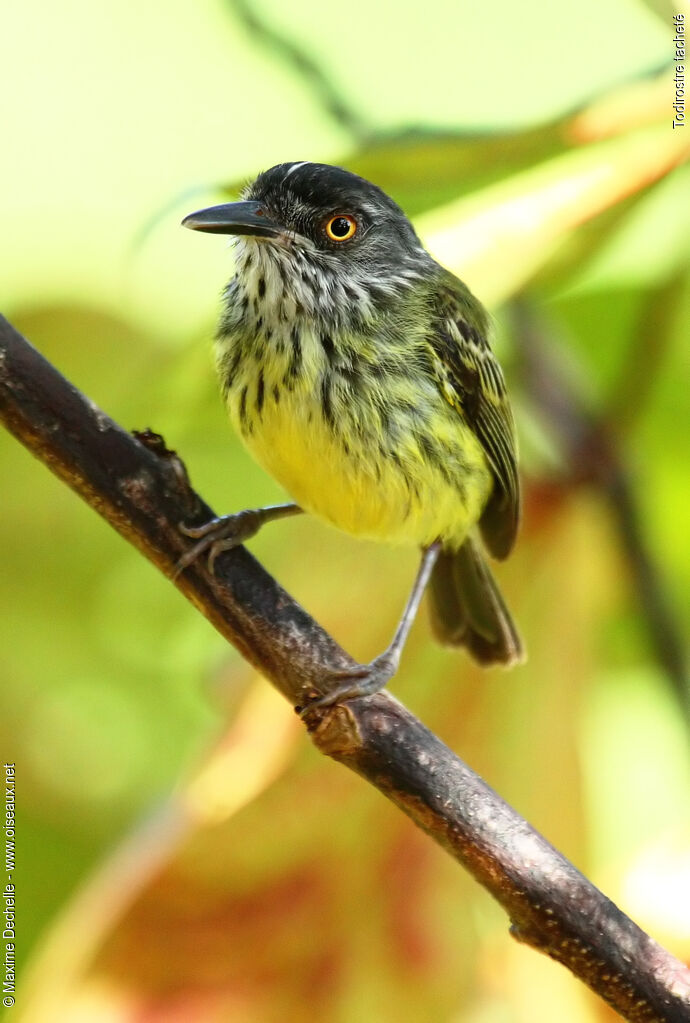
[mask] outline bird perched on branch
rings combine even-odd
[[[215,555],[248,539],[267,521],[306,511],[355,536],[422,547],[421,567],[391,646],[372,662],[339,672],[329,694],[314,702],[326,704],[380,690],[397,670],[401,652],[429,578],[433,629],[443,643],[465,646],[479,663],[513,664],[523,656],[518,634],[485,559],[478,536],[493,557],[504,559],[513,547],[519,522],[520,497],[514,425],[503,376],[488,344],[488,313],[463,283],[426,253],[405,213],[380,188],[341,168],[309,162],[292,162],[267,169],[245,191],[243,200],[194,212],[182,222],[191,229],[235,235],[236,270],[225,291],[216,349],[221,388],[234,426],[253,456],[297,502],[240,512],[183,532],[198,540],[180,560],[180,571],[206,550],[212,566]]]

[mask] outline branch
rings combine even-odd
[[[590,411],[557,358],[553,345],[548,343],[544,327],[526,302],[517,301],[512,304],[513,320],[518,333],[523,388],[561,448],[569,474],[562,482],[565,486],[594,485],[608,502],[655,656],[671,685],[686,723],[690,725],[690,683],[683,639],[667,596],[662,576],[647,542],[633,485],[618,444],[620,397],[606,418]],[[626,360],[623,375],[635,383],[635,394],[625,390],[625,378],[616,390],[625,396],[628,408],[640,409],[645,385],[638,370],[630,371],[628,361],[639,366],[639,360]],[[647,321],[641,325],[638,343],[645,341],[645,326],[659,349],[660,325],[657,315],[654,332]],[[654,359],[643,360],[649,380],[653,377]],[[664,288],[659,295],[670,303],[671,297]],[[661,308],[660,299],[653,302],[649,311]],[[631,417],[628,411],[622,422]]]
[[[339,91],[321,65],[303,44],[276,30],[272,24],[257,13],[256,5],[244,0],[229,0],[229,5],[236,17],[253,38],[257,39],[261,45],[293,68],[325,111],[335,122],[361,142],[368,140],[374,133],[370,124]]]
[[[310,96],[339,127],[351,134],[357,144],[365,146],[394,142],[409,141],[416,138],[446,140],[450,137],[461,137],[469,133],[426,123],[416,123],[390,128],[377,127],[374,121],[362,114],[339,87],[326,69],[327,61],[320,61],[302,39],[298,39],[276,28],[271,18],[257,11],[258,5],[250,0],[228,0],[228,6],[238,21],[257,44],[293,71],[297,80],[301,80]]]
[[[384,693],[306,715],[310,732],[321,751],[349,767],[376,786],[472,873],[509,913],[514,937],[560,961],[631,1022],[687,1023],[690,1011],[690,972],[632,922],[393,697]],[[179,522],[203,522],[213,513],[190,487],[182,463],[153,433],[132,437],[72,386],[0,316],[0,417],[8,429],[171,579],[176,562],[186,545],[177,527]],[[199,561],[174,583],[227,639],[294,704],[303,704],[322,689],[331,669],[352,663],[346,654],[264,570],[246,550],[240,548],[218,558],[215,576]]]

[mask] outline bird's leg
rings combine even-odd
[[[219,554],[240,545],[255,535],[265,523],[301,513],[302,508],[292,502],[255,509],[249,509],[213,519],[198,527],[189,527],[180,522],[179,529],[185,535],[198,541],[179,558],[175,573],[176,577],[203,554],[207,552],[209,569],[213,572],[215,561]]]
[[[347,700],[372,694],[382,690],[397,671],[403,649],[441,548],[441,541],[436,541],[423,551],[422,559],[411,592],[391,643],[384,652],[368,664],[359,665],[333,672],[331,678],[344,680],[328,693],[309,702],[303,713],[315,707],[329,706]]]

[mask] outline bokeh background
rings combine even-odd
[[[407,208],[433,253],[463,276],[490,307],[517,412],[526,493],[524,526],[517,551],[497,572],[530,651],[524,668],[481,672],[461,655],[434,647],[423,615],[419,617],[394,692],[615,901],[678,957],[690,958],[690,844],[686,644],[690,583],[687,456],[690,298],[690,126],[672,129],[673,15],[690,7],[632,0],[449,2],[348,3],[206,0],[66,0],[58,6],[28,0],[3,7],[0,309],[74,382],[127,428],[154,428],[184,457],[196,488],[220,512],[282,499],[277,486],[254,466],[227,426],[212,371],[211,343],[220,290],[233,268],[224,240],[180,230],[182,215],[226,195],[273,162],[304,159],[338,163],[371,177]],[[511,941],[502,911],[447,856],[364,783],[316,754],[289,708],[152,567],[4,432],[0,436],[0,645],[2,753],[17,764],[19,899],[18,1003],[12,1011],[22,1023],[101,1021],[445,1020],[466,1023],[588,1023],[614,1016],[562,968]],[[387,642],[415,569],[416,554],[356,542],[314,522],[294,520],[266,529],[250,544],[263,563],[356,657],[369,658]]]

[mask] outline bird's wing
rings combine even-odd
[[[487,342],[488,316],[466,286],[451,274],[446,274],[442,280],[436,321],[429,339],[443,395],[472,428],[483,446],[495,478],[494,490],[480,521],[481,534],[491,553],[498,558],[506,557],[514,544],[520,516],[520,487],[518,473],[515,428],[502,371]]]

